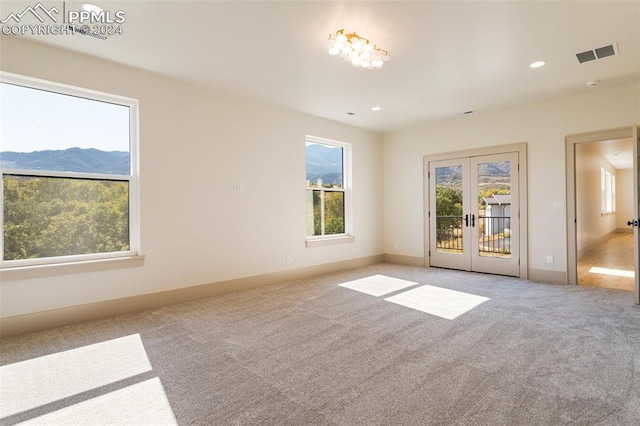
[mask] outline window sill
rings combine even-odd
[[[340,235],[342,236],[330,237],[326,237],[310,239],[306,239],[306,248],[327,246],[331,245],[348,243],[352,243],[355,241],[355,237],[351,235]]]
[[[83,261],[53,264],[24,266],[5,268],[0,269],[0,281],[21,280],[43,278],[52,276],[94,272],[132,267],[144,266],[144,255],[132,256]]]

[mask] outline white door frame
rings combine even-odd
[[[519,277],[522,279],[528,279],[528,201],[527,189],[528,185],[527,180],[528,175],[527,166],[527,145],[525,141],[520,143],[494,146],[475,149],[436,154],[424,156],[423,161],[423,184],[425,205],[424,228],[425,235],[424,240],[425,266],[429,267],[430,234],[430,230],[428,213],[433,201],[433,208],[435,208],[435,200],[430,200],[429,182],[428,181],[429,163],[433,161],[438,161],[459,158],[516,152],[518,153],[520,171],[519,176],[519,193],[520,209],[519,234],[519,250],[520,254]]]
[[[576,192],[575,149],[577,144],[617,139],[636,138],[634,142],[634,183],[638,178],[638,153],[637,148],[638,142],[637,137],[638,131],[636,125],[627,127],[569,135],[565,138],[566,148],[567,214],[567,283],[577,285],[577,267]],[[634,258],[636,273],[634,297],[634,302],[640,305],[640,288],[638,271],[640,264],[638,241],[638,228],[634,227],[634,233],[635,237]],[[634,193],[634,212],[639,209],[637,196],[638,188],[636,185]]]

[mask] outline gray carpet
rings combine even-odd
[[[640,364],[640,308],[633,304],[630,292],[537,283],[489,275],[381,264],[87,323],[0,340],[0,359],[3,366],[0,424],[16,424],[27,420],[39,424],[140,424],[221,425],[245,424],[328,425],[640,425],[640,375],[636,374],[636,364]],[[451,320],[384,300],[427,285],[483,297],[481,303]],[[415,285],[376,297],[338,284],[378,275],[413,281]]]

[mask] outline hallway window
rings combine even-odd
[[[616,196],[615,183],[615,175],[601,167],[601,213],[614,213],[616,210],[615,200]]]
[[[1,132],[2,146],[0,157],[3,187],[1,193],[3,237],[1,267],[38,265],[138,255],[137,184],[137,101],[78,88],[11,75],[2,75],[0,86],[0,104],[3,116]]]
[[[350,154],[351,148],[350,144],[307,136],[306,141],[306,172],[307,202],[307,237],[311,239],[331,236],[346,235],[350,233],[349,197],[350,185]]]

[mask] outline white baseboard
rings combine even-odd
[[[35,332],[83,322],[111,317],[117,315],[156,308],[176,303],[235,292],[248,289],[344,270],[356,268],[383,262],[384,254],[383,254],[302,268],[286,270],[273,273],[218,282],[154,293],[92,303],[9,317],[0,318],[0,337],[7,337]]]
[[[529,275],[528,279],[531,281],[551,283],[558,284],[567,284],[568,280],[567,273],[563,271],[552,271],[548,270],[536,269],[531,268],[529,271]]]
[[[425,259],[421,257],[408,256],[400,255],[385,253],[384,256],[384,261],[388,263],[398,264],[402,265],[413,266],[425,267]]]

